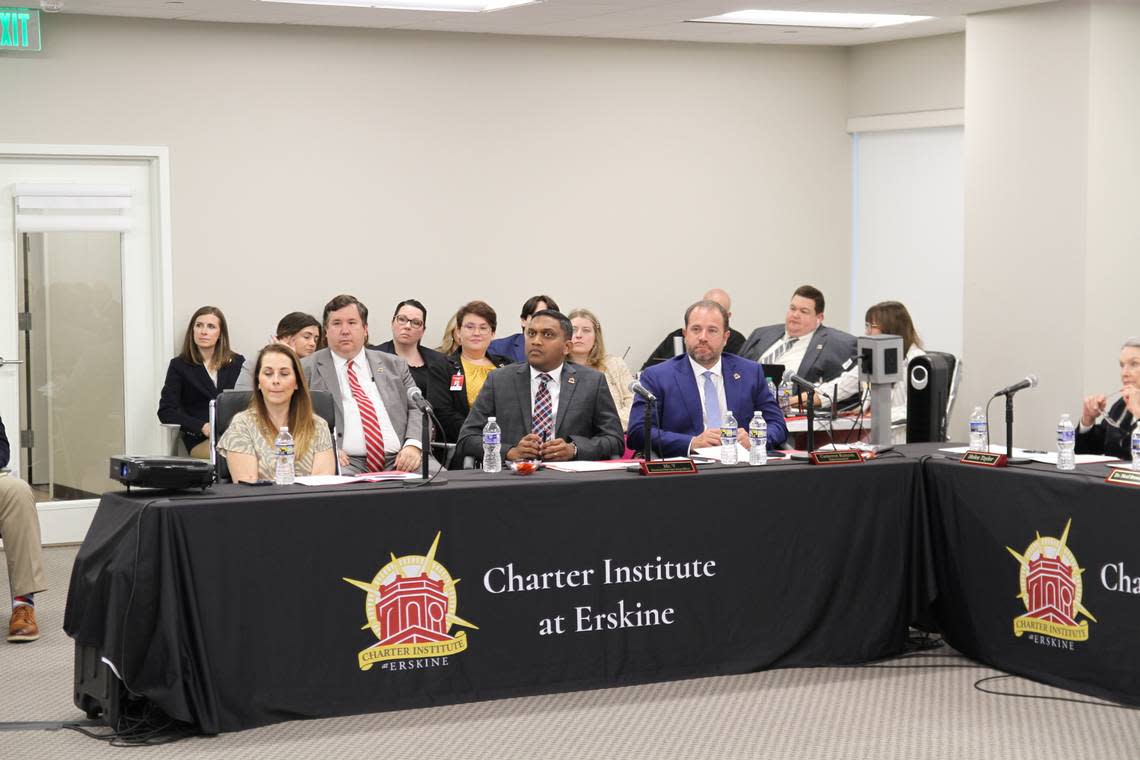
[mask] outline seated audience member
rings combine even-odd
[[[40,528],[34,495],[28,484],[14,475],[0,472],[0,536],[3,540],[12,604],[7,641],[12,642],[26,642],[38,639],[40,635],[35,616],[34,594],[46,590],[46,582],[42,565]],[[2,420],[0,420],[0,468],[7,467],[10,459],[10,447]]]
[[[294,440],[295,471],[298,476],[335,474],[336,469],[331,434],[326,421],[314,413],[300,358],[285,344],[269,344],[259,352],[254,369],[257,382],[248,408],[234,416],[217,445],[219,454],[225,457],[234,483],[274,479],[276,466],[275,441],[280,429],[287,426]]]
[[[454,353],[458,345],[457,340],[456,315],[452,314],[448,320],[442,335],[440,345],[436,347],[436,351],[446,356],[449,356]]]
[[[749,337],[741,352],[741,356],[765,364],[779,364],[793,371],[807,381],[816,383],[830,381],[838,377],[844,369],[843,365],[857,353],[855,337],[845,332],[824,326],[824,297],[820,291],[808,284],[796,289],[789,304],[784,323],[757,328]]]
[[[657,399],[659,425],[655,423],[652,435],[654,454],[667,457],[688,456],[694,449],[720,446],[720,428],[727,409],[731,409],[738,425],[737,439],[745,448],[749,447],[747,428],[755,411],[760,411],[767,424],[767,440],[770,449],[781,444],[788,438],[783,414],[768,388],[760,364],[723,352],[729,330],[728,311],[716,301],[706,300],[694,304],[685,311],[685,344],[687,353],[648,368],[641,373],[640,381]],[[638,396],[633,403],[627,435],[629,446],[636,449],[644,448],[643,421],[646,409],[644,399]]]
[[[425,347],[421,343],[426,327],[426,308],[419,300],[409,299],[397,304],[391,324],[393,339],[368,348],[399,356],[407,362],[413,379],[426,399],[431,403],[435,415],[442,426],[447,442],[454,443],[466,413],[466,407],[461,411],[456,408],[454,399],[449,390],[452,374],[452,364],[449,357]]]
[[[623,453],[624,444],[617,412],[603,375],[596,370],[566,361],[573,333],[570,320],[559,312],[544,309],[533,314],[526,327],[527,363],[510,365],[497,370],[487,378],[460,433],[456,456],[482,459],[482,431],[489,417],[495,416],[501,429],[502,457],[509,461],[540,459],[547,461],[599,460],[617,457]]]
[[[615,403],[623,431],[627,425],[634,394],[629,389],[630,382],[634,379],[631,372],[623,359],[619,356],[606,354],[601,324],[591,311],[584,309],[578,309],[571,312],[569,316],[573,329],[573,337],[569,358],[575,363],[593,368],[603,373],[612,397]]]
[[[865,313],[865,335],[897,335],[903,339],[905,364],[902,379],[892,384],[890,420],[894,423],[905,421],[907,416],[907,369],[913,359],[926,354],[905,304],[895,301],[885,301],[872,305]],[[830,395],[836,395],[839,399],[862,398],[864,389],[861,385],[858,362],[853,362],[835,381],[816,385],[826,395],[814,394],[815,405],[825,407],[831,406]],[[906,429],[904,427],[893,431],[892,442],[898,444],[906,442]],[[870,409],[868,399],[864,408]]]
[[[244,357],[233,352],[230,347],[226,319],[219,308],[204,305],[193,314],[186,329],[181,353],[170,361],[158,408],[158,417],[164,423],[180,425],[183,442],[192,457],[209,459],[209,402],[217,397],[221,391],[234,388],[244,362]]]
[[[508,358],[512,363],[527,361],[524,335],[528,321],[533,314],[541,310],[548,310],[559,311],[559,307],[549,295],[534,295],[523,304],[520,315],[521,331],[507,337],[493,340],[487,350],[490,353]]]
[[[676,338],[683,338],[683,328],[678,328],[663,339],[642,366],[642,370],[676,356],[675,348]],[[722,305],[731,318],[731,299],[725,290],[714,288],[705,293],[701,300],[712,300]],[[745,343],[745,336],[732,328],[724,351],[733,354],[739,354]]]
[[[489,374],[498,368],[513,363],[510,358],[489,352],[497,324],[496,312],[484,301],[472,301],[460,307],[455,316],[457,348],[450,358],[452,375],[449,381],[449,388],[453,401],[453,408],[465,418]]]
[[[399,357],[365,348],[368,332],[368,308],[352,295],[337,295],[324,307],[323,318],[328,347],[317,351],[302,361],[302,367],[310,389],[330,391],[336,404],[336,423],[341,470],[346,474],[396,469],[411,472],[419,471],[422,459],[421,414],[407,395],[407,390],[415,385],[406,362]],[[431,467],[438,469],[433,459]]]
[[[299,359],[303,359],[316,351],[320,344],[322,335],[321,324],[315,317],[303,312],[290,312],[279,321],[275,333],[274,342],[289,346],[297,355]],[[234,387],[237,390],[250,390],[254,388],[252,366],[247,363],[242,368],[240,375]]]
[[[1140,336],[1127,339],[1121,349],[1119,360],[1122,386],[1119,399],[1106,411],[1108,398],[1102,394],[1088,396],[1084,399],[1080,423],[1077,431],[1075,452],[1079,454],[1095,454],[1115,457],[1127,460],[1131,459],[1131,436],[1140,414]]]

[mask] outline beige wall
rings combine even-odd
[[[858,46],[848,48],[850,84],[848,113],[851,117],[963,108],[965,95],[965,34],[951,34]]]
[[[251,354],[263,343],[281,314],[297,308],[317,312],[330,295],[351,290],[374,308],[374,338],[386,338],[391,304],[415,296],[430,307],[428,342],[434,345],[448,311],[469,298],[485,298],[500,311],[501,335],[515,331],[517,308],[532,292],[549,291],[565,309],[590,305],[605,323],[611,350],[620,353],[631,344],[630,364],[639,364],[664,333],[679,324],[683,308],[710,286],[726,286],[735,297],[737,324],[743,329],[781,319],[787,296],[796,285],[812,281],[825,290],[834,314],[848,312],[850,197],[846,51],[826,48],[730,46],[433,34],[53,16],[47,19],[45,55],[4,59],[6,103],[15,105],[0,124],[0,141],[169,145],[172,153],[175,320],[180,332],[194,307],[211,301],[226,310],[237,348]]]
[[[1063,412],[1078,413],[1082,394],[1118,389],[1117,350],[1124,336],[1140,332],[1134,304],[1138,273],[1135,210],[1140,204],[1140,154],[1134,140],[1140,129],[1140,70],[1135,42],[1140,32],[1140,6],[1073,2],[1041,5],[971,17],[967,27],[966,130],[966,378],[953,429],[962,431],[971,403],[982,402],[992,390],[1032,372],[1040,375],[1041,387],[1017,396],[1017,443],[1052,446],[1057,418]]]

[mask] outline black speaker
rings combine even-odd
[[[910,362],[907,371],[907,443],[942,442],[947,439],[947,425],[946,412],[956,360],[953,355],[939,352],[931,352],[915,358]]]

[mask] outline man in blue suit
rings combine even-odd
[[[523,305],[520,315],[521,332],[502,338],[498,338],[490,342],[487,353],[508,358],[514,363],[527,362],[528,358],[524,333],[531,317],[539,311],[548,310],[559,311],[559,306],[550,296],[541,294],[530,297]]]
[[[702,300],[686,309],[684,327],[685,355],[667,360],[642,371],[640,382],[657,397],[659,424],[654,425],[653,451],[667,457],[689,455],[693,449],[720,445],[720,426],[726,409],[731,409],[738,423],[737,438],[744,447],[750,446],[746,429],[755,411],[760,411],[766,421],[769,448],[783,443],[788,437],[783,415],[768,388],[760,364],[723,352],[729,336],[728,312],[716,301]],[[635,399],[629,420],[628,445],[636,450],[644,447],[643,422],[646,406],[640,396]]]

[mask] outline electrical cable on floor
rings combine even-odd
[[[102,725],[102,722],[97,720],[88,720],[86,721],[22,721],[0,722],[0,732],[7,731],[30,731],[35,730],[54,731],[70,727],[73,725],[80,725],[93,727]]]
[[[1101,707],[1121,709],[1133,711],[1140,709],[1140,707],[1110,702],[1096,701],[1067,697],[1025,694],[993,690],[982,688],[983,683],[1003,679],[1020,678],[1019,676],[1008,674],[1003,674],[980,679],[973,684],[975,689],[983,693],[992,695],[1065,702]]]

